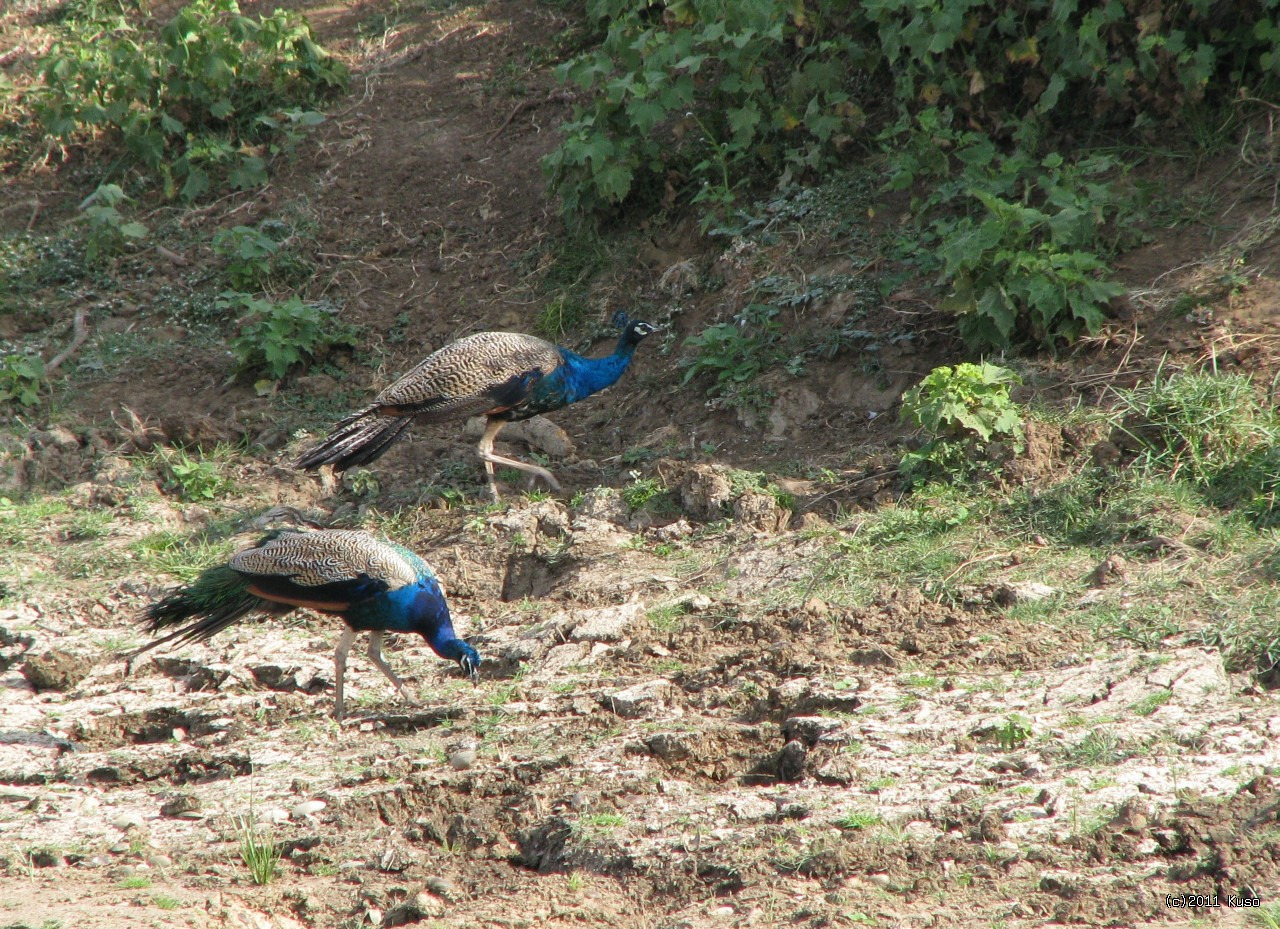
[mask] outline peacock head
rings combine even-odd
[[[624,345],[635,346],[649,335],[658,331],[662,328],[643,321],[631,319],[624,311],[620,310],[613,315],[612,323],[622,330],[621,341]]]
[[[464,674],[471,679],[473,684],[478,683],[479,668],[483,660],[475,648],[462,639],[453,639],[442,648],[439,653],[443,658],[456,661]]]

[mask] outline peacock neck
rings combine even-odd
[[[570,404],[613,385],[624,373],[634,354],[635,344],[624,337],[620,339],[613,353],[599,358],[587,358],[561,348],[561,354],[565,362],[565,378]]]

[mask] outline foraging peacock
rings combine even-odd
[[[414,552],[359,531],[337,530],[306,531],[280,530],[266,535],[250,548],[238,552],[227,563],[206,569],[192,584],[175,589],[146,610],[144,619],[151,634],[180,625],[179,629],[129,654],[128,663],[145,651],[171,641],[206,640],[250,614],[284,615],[300,607],[337,615],[346,623],[335,654],[336,684],[335,717],[341,721],[344,709],[344,677],[347,654],[359,631],[370,632],[368,656],[401,693],[404,686],[380,653],[385,632],[420,633],[437,656],[457,662],[464,673],[476,680],[481,660],[475,648],[455,635],[445,595],[430,566]]]
[[[489,418],[477,451],[484,462],[490,491],[497,500],[494,464],[506,465],[541,476],[554,489],[560,489],[555,477],[544,468],[493,454],[494,439],[506,422],[522,420],[572,404],[614,384],[627,369],[637,345],[658,328],[646,322],[630,320],[621,310],[612,319],[623,330],[613,353],[600,358],[587,358],[532,335],[502,332],[479,332],[442,347],[380,393],[373,403],[338,423],[331,434],[303,454],[294,467],[312,470],[329,463],[339,471],[374,461],[407,432],[414,419],[428,424],[483,414]]]

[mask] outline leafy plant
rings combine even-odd
[[[1021,412],[1010,398],[1010,385],[1020,383],[1020,378],[1010,370],[984,362],[937,367],[916,386],[904,394],[900,414],[902,419],[922,429],[931,437],[922,448],[903,456],[901,467],[909,479],[924,476],[963,477],[973,473],[980,464],[976,453],[985,452],[993,441],[1007,443],[1016,455],[1023,450],[1025,435]]]
[[[32,407],[38,404],[40,395],[45,385],[44,364],[42,359],[36,355],[15,353],[6,354],[0,361],[0,403],[13,405],[17,407]]]
[[[1126,292],[1121,284],[1103,279],[1110,269],[1095,252],[1071,248],[1060,240],[1064,211],[1049,212],[976,190],[971,193],[986,209],[982,219],[966,217],[953,223],[944,220],[939,253],[943,261],[943,275],[953,289],[942,305],[956,315],[961,336],[973,348],[1002,348],[1033,342],[1050,347],[1060,342],[1072,342],[1083,333],[1094,333],[1102,324],[1108,302]]]
[[[245,311],[238,322],[239,333],[231,340],[230,347],[240,371],[263,370],[274,380],[282,379],[294,365],[310,361],[334,346],[354,344],[355,330],[337,319],[337,308],[324,304],[308,303],[295,296],[281,302],[255,298],[239,292],[225,292],[218,301],[222,308]]]
[[[995,728],[994,735],[995,740],[1005,751],[1011,751],[1021,746],[1032,736],[1031,720],[1021,714],[1012,714],[999,726]]]
[[[784,360],[788,354],[783,342],[783,329],[777,318],[780,310],[769,304],[750,304],[729,322],[715,324],[686,340],[685,347],[693,350],[694,354],[682,362],[686,369],[681,384],[687,384],[704,373],[715,375],[707,389],[708,397],[724,397],[733,406],[761,406],[766,398],[750,390],[751,383],[768,368]]]
[[[249,870],[252,880],[259,885],[269,884],[277,875],[282,852],[278,844],[263,839],[260,834],[254,817],[251,814],[234,818],[233,822],[239,845],[239,855]]]
[[[237,0],[191,0],[154,36],[139,26],[137,16],[99,8],[91,18],[67,21],[49,52],[38,61],[43,84],[36,95],[36,113],[47,133],[66,143],[99,134],[161,182],[166,197],[198,198],[212,187],[214,168],[235,188],[261,185],[266,179],[264,158],[247,150],[280,128],[279,113],[346,86],[347,71],[315,42],[305,18],[282,10],[255,20],[241,15]]]
[[[270,275],[273,258],[281,248],[278,242],[259,228],[238,225],[229,229],[223,229],[214,234],[212,243],[213,251],[226,261],[226,271],[229,282],[237,290],[261,289]]]
[[[629,485],[622,488],[621,494],[622,498],[633,511],[641,508],[660,497],[666,492],[666,488],[658,478],[642,478],[635,476]]]
[[[192,457],[185,449],[167,449],[159,446],[155,452],[156,459],[164,474],[163,487],[167,492],[176,493],[183,499],[189,501],[213,500],[228,488],[229,482],[224,478],[215,462],[207,459]]]
[[[542,163],[569,219],[581,219],[602,212],[641,190],[655,202],[672,183],[707,207],[707,220],[723,214],[734,201],[739,188],[758,174],[818,167],[832,157],[840,142],[861,124],[862,112],[851,100],[852,75],[869,59],[847,28],[851,13],[844,2],[825,0],[806,5],[760,0],[681,0],[668,6],[662,18],[653,17],[648,0],[589,0],[588,17],[607,27],[602,44],[560,65],[556,75],[588,92],[593,103],[578,107],[561,130],[566,138]]]
[[[85,244],[85,258],[90,263],[121,253],[128,241],[136,242],[146,235],[147,227],[138,221],[127,221],[118,207],[129,199],[117,184],[102,184],[81,205],[88,229]]]

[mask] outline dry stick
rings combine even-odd
[[[184,255],[175,252],[167,248],[162,245],[156,244],[153,249],[161,256],[178,266],[185,266],[189,264],[189,260]]]
[[[517,105],[498,127],[485,139],[485,144],[492,143],[521,111],[554,102],[569,102],[572,98],[568,92],[549,94],[546,98],[538,100],[526,100]]]
[[[73,321],[73,337],[69,345],[46,365],[44,371],[46,377],[51,374],[73,354],[84,342],[88,336],[88,329],[86,323],[88,309],[85,305],[76,309]]]

